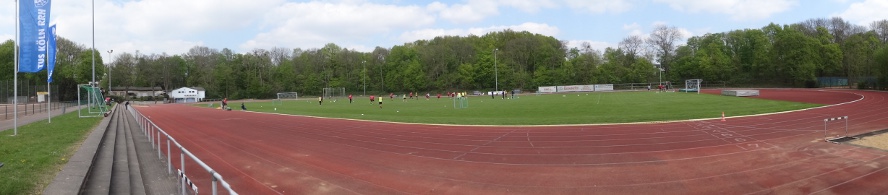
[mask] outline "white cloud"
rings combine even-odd
[[[597,13],[620,13],[625,12],[629,10],[634,6],[630,0],[565,0],[566,4],[573,9],[585,12]]]
[[[633,24],[624,24],[622,28],[623,28],[624,31],[628,32],[628,36],[637,35],[641,36],[647,34],[643,32],[642,33],[642,28],[639,24],[635,23],[631,23]]]
[[[497,1],[491,0],[484,0],[482,1],[469,1],[463,4],[447,4],[436,1],[426,6],[429,11],[437,13],[440,18],[455,23],[469,23],[481,21],[491,16],[498,15],[500,7],[513,7],[527,13],[536,13],[545,8],[554,8],[559,6],[559,3],[555,2],[555,0],[501,0]]]
[[[425,40],[432,39],[439,36],[459,36],[476,35],[480,36],[492,32],[508,29],[516,31],[525,31],[550,36],[557,36],[560,32],[559,28],[547,24],[533,23],[528,22],[519,25],[507,26],[494,26],[482,28],[458,29],[425,29],[405,32],[400,36],[399,40],[406,42],[412,42],[416,40]]]
[[[551,0],[501,0],[500,3],[506,6],[514,7],[525,12],[532,13],[536,13],[542,8],[553,8],[558,7],[558,3]]]
[[[489,16],[499,14],[498,7],[500,6],[494,1],[471,1],[467,4],[456,4],[448,5],[438,2],[434,2],[428,5],[427,7],[429,11],[438,12],[440,18],[456,23],[461,23],[476,22],[484,19]]]
[[[154,0],[150,1],[138,1],[125,3],[118,16],[129,23],[123,23],[125,30],[136,35],[167,36],[179,36],[200,33],[241,29],[255,22],[262,16],[257,14],[270,9],[281,3],[281,0],[253,0],[249,1],[233,0],[190,0],[186,1],[174,0]]]
[[[867,26],[874,21],[881,20],[888,18],[888,1],[880,0],[867,0],[863,2],[852,3],[844,12],[837,15],[842,18],[856,23],[857,24]]]
[[[259,33],[252,39],[240,45],[241,49],[250,50],[254,48],[287,47],[314,48],[320,47],[327,43],[342,42],[354,42],[369,41],[376,35],[390,33],[399,29],[411,29],[429,25],[435,23],[435,17],[428,14],[424,8],[415,6],[404,6],[384,5],[368,3],[340,3],[318,2],[307,2],[305,3],[288,3],[269,12],[265,18],[266,23],[263,24],[271,30]]]
[[[246,28],[258,22],[262,15],[256,14],[280,4],[283,0],[258,0],[252,1],[230,0],[191,0],[187,1],[167,0],[120,1],[98,0],[95,3],[95,47],[101,51],[114,50],[114,54],[119,54],[123,52],[133,53],[137,50],[144,54],[157,53],[178,54],[186,52],[191,47],[203,44],[204,36],[209,35],[226,34],[225,32]],[[58,35],[88,47],[92,47],[93,39],[93,9],[91,3],[86,3],[75,1],[53,1],[53,8],[51,18],[51,24],[58,24]],[[110,56],[105,52],[101,52],[106,62],[110,62]]]
[[[755,20],[767,18],[774,14],[786,11],[798,4],[798,0],[716,0],[710,1],[688,0],[653,0],[656,2],[666,3],[672,8],[678,11],[693,13],[697,13],[704,12],[709,13],[730,15],[733,20]]]
[[[0,31],[0,43],[5,42],[3,41],[14,39],[15,27],[15,18],[14,20],[15,14],[15,7],[13,3],[6,2],[11,6],[0,6],[0,26],[10,29],[5,31]]]
[[[691,37],[696,36],[698,35],[695,33],[685,28],[677,28],[681,36],[681,38],[679,39],[686,40]]]

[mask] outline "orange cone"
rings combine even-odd
[[[727,121],[725,119],[725,115],[723,111],[722,114],[721,122],[722,121]]]

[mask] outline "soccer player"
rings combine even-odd
[[[428,101],[430,97],[430,95],[428,92],[425,96]]]
[[[370,103],[372,104],[375,100],[375,96],[372,95],[368,98],[370,98]]]
[[[227,109],[227,98],[224,98],[222,101],[222,108],[223,110]]]
[[[322,105],[323,100],[323,96],[319,96],[318,98],[319,104],[319,106]]]
[[[353,98],[352,94],[349,94],[348,99],[349,99],[349,103],[351,104],[353,100]]]
[[[381,109],[383,104],[383,97],[381,96],[379,96],[378,99],[379,108]]]
[[[440,99],[441,98],[441,94],[439,92],[437,95],[437,99]]]

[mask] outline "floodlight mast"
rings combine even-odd
[[[366,96],[366,71],[367,73],[366,66],[366,61],[362,61],[362,65],[363,73],[362,77],[363,89],[363,95]]]
[[[497,56],[496,54],[498,50],[498,48],[495,48],[494,50],[495,66],[494,64],[495,72],[495,91],[498,91],[498,77],[497,60]]]
[[[107,92],[108,90],[108,95],[111,95],[111,65],[109,62],[108,69],[108,73],[107,71],[108,79],[108,87]],[[110,53],[109,54],[109,59],[110,59],[113,52],[113,49],[106,52]]]

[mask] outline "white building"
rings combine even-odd
[[[198,87],[183,87],[170,91],[169,97],[176,103],[189,103],[198,102],[202,101],[205,97],[206,92],[204,88]]]

